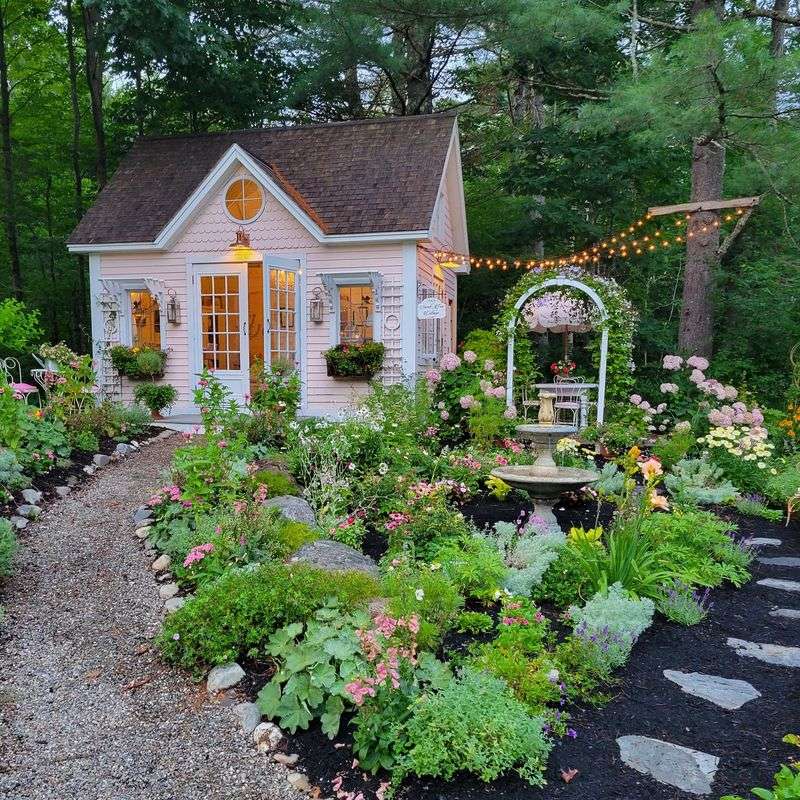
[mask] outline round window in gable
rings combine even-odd
[[[225,196],[225,206],[228,214],[236,221],[246,223],[253,221],[261,213],[264,203],[263,191],[257,182],[249,178],[238,178],[229,184]]]

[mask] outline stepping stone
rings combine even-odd
[[[67,496],[72,490],[70,486],[58,486],[54,489],[59,498],[63,498]]]
[[[29,520],[23,517],[16,515],[12,515],[9,520],[14,528],[17,530],[22,530],[26,528],[29,523]]]
[[[734,638],[727,638],[727,645],[734,648],[740,656],[755,658],[765,663],[781,666],[800,667],[800,648],[764,643],[754,643]]]
[[[776,538],[760,537],[756,537],[748,540],[748,544],[755,546],[779,546],[782,544],[782,540]]]
[[[761,696],[760,692],[755,689],[750,683],[742,680],[725,678],[696,672],[688,673],[672,670],[664,670],[663,674],[669,680],[681,686],[683,692],[705,699],[724,709],[733,710],[738,709],[746,703]]]
[[[770,612],[770,616],[787,618],[788,619],[796,619],[800,620],[800,609],[784,609],[780,608],[774,610]]]
[[[153,512],[151,508],[147,506],[141,506],[133,513],[133,520],[134,524],[142,523],[146,520],[152,519],[153,515]]]
[[[757,584],[762,586],[795,592],[800,592],[800,582],[786,579],[778,579],[768,578],[757,581]]]
[[[719,758],[709,754],[660,740],[642,736],[631,735],[621,737],[616,740],[624,763],[639,772],[650,776],[660,783],[676,787],[686,792],[698,795],[709,795],[719,763]]]
[[[800,567],[800,558],[794,557],[774,557],[770,558],[758,558],[759,563],[773,566],[796,567]]]
[[[111,461],[110,456],[103,454],[98,453],[93,456],[93,461],[94,465],[98,467],[102,467],[108,465]]]
[[[41,514],[41,509],[37,506],[29,503],[20,505],[17,509],[17,514],[22,517],[29,519],[34,519]]]

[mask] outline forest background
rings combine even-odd
[[[0,298],[16,298],[39,311],[45,338],[89,350],[87,259],[68,254],[64,241],[136,137],[458,110],[460,122],[471,254],[511,261],[571,254],[641,218],[649,206],[758,195],[761,204],[732,238],[733,225],[713,214],[693,216],[697,236],[638,258],[606,258],[598,268],[624,285],[640,315],[634,361],[645,378],[669,351],[713,353],[716,377],[747,386],[771,404],[781,405],[791,377],[790,350],[800,339],[800,174],[798,72],[800,16],[789,0],[692,0],[201,0],[0,0],[0,239]],[[522,273],[483,267],[460,279],[459,338],[477,327],[488,327],[509,285]],[[674,219],[664,219],[664,232],[675,239]]]

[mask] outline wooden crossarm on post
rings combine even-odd
[[[706,211],[714,211],[733,208],[748,208],[752,209],[760,203],[761,196],[747,197],[728,200],[712,200],[665,206],[652,207],[647,210],[650,217],[667,215],[679,213],[694,213]]]

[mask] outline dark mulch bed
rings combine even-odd
[[[33,478],[31,487],[43,493],[44,498],[40,506],[45,507],[48,502],[59,498],[55,492],[56,487],[70,484],[77,485],[89,477],[82,468],[91,463],[96,453],[111,454],[117,446],[117,440],[103,436],[100,440],[100,447],[98,451],[89,452],[73,451],[70,457],[70,465],[63,467],[56,467],[45,474]],[[12,500],[4,503],[0,502],[0,517],[8,517],[15,513],[18,506],[25,502],[22,498],[21,492],[16,492]]]
[[[605,708],[569,708],[577,738],[557,741],[546,772],[547,787],[536,790],[512,775],[487,785],[467,774],[450,781],[410,779],[397,795],[403,800],[474,800],[488,798],[527,800],[562,797],[578,800],[618,798],[628,800],[673,800],[694,797],[641,775],[620,762],[616,738],[628,734],[646,735],[710,753],[721,758],[712,797],[734,792],[747,796],[752,786],[769,786],[779,763],[793,755],[791,747],[780,742],[784,734],[797,731],[800,724],[800,670],[769,665],[739,656],[725,644],[728,637],[800,647],[800,622],[769,616],[769,611],[777,607],[800,607],[800,596],[758,586],[755,581],[764,576],[800,578],[796,570],[754,565],[754,580],[741,589],[723,588],[713,591],[714,606],[708,618],[699,626],[685,628],[659,621],[641,637]],[[313,783],[320,785],[324,795],[331,794],[331,780],[338,774],[344,776],[343,789],[371,797],[379,782],[354,768],[346,719],[339,737],[333,743],[321,734],[317,725],[288,739],[287,750],[301,754],[301,765]],[[701,672],[749,681],[764,695],[737,711],[727,711],[685,693],[662,676],[663,669]],[[721,514],[739,526],[740,534],[781,538],[783,546],[761,548],[762,555],[800,555],[800,523],[788,527],[718,509]],[[524,506],[509,504],[482,504],[464,509],[478,523],[516,519]],[[555,511],[562,525],[594,523],[595,505],[565,504]],[[578,775],[568,784],[561,779],[561,769],[578,769]],[[446,643],[456,651],[465,645],[457,636]]]

